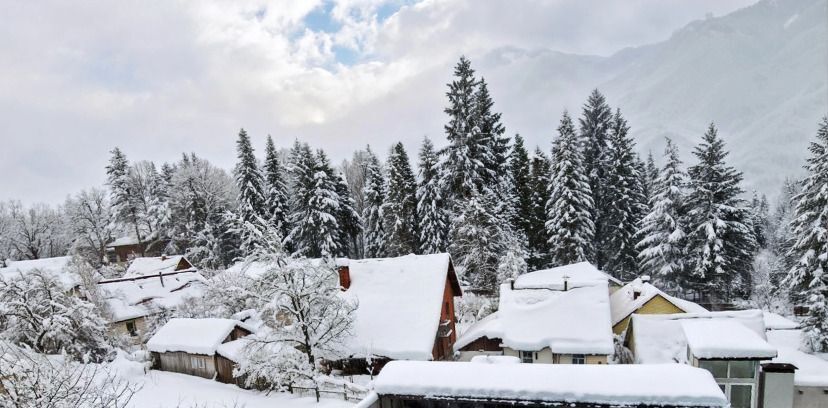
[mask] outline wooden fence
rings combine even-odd
[[[292,394],[296,394],[302,396],[314,396],[318,403],[322,395],[334,395],[346,401],[361,401],[367,393],[366,391],[349,388],[346,384],[342,384],[341,387],[331,384],[323,384],[313,387],[303,387],[291,385],[288,386],[288,391]]]

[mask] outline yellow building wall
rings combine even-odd
[[[146,320],[143,316],[135,319],[114,323],[110,325],[110,330],[112,334],[116,337],[120,337],[132,339],[134,344],[139,344],[144,333],[146,333]],[[137,334],[137,336],[131,337],[127,329],[127,321],[134,321]]]
[[[683,313],[684,311],[676,306],[660,295],[656,295],[637,310],[632,313],[639,314],[668,314]],[[625,318],[613,326],[613,332],[617,335],[621,335],[627,328],[632,315]]]

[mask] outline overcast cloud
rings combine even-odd
[[[109,150],[119,145],[131,160],[175,161],[183,151],[193,151],[230,170],[235,160],[234,141],[239,128],[245,126],[259,148],[269,132],[283,148],[298,137],[326,150],[338,161],[369,142],[382,152],[394,141],[401,140],[412,150],[425,134],[441,144],[445,84],[450,78],[452,66],[461,53],[476,58],[503,47],[585,54],[608,55],[620,49],[664,40],[676,29],[709,13],[718,16],[750,4],[755,0],[701,0],[523,1],[426,0],[418,3],[367,0],[317,1],[67,1],[5,2],[0,7],[4,20],[0,31],[0,199],[57,202],[79,189],[102,184]],[[497,99],[498,89],[492,89],[497,109],[508,112],[534,108],[529,101]],[[509,133],[539,134],[553,129],[558,118],[551,116],[547,129],[515,129],[505,115],[504,120]],[[520,76],[520,72],[499,72],[501,85],[508,75]]]

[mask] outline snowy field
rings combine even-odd
[[[269,395],[255,391],[245,390],[235,386],[197,377],[182,374],[152,370],[145,374],[140,364],[119,359],[115,363],[120,377],[141,388],[131,400],[130,407],[139,408],[230,408],[234,407],[243,408],[351,408],[355,403],[335,399],[323,398],[318,404],[314,398],[300,397],[286,393],[273,393]]]

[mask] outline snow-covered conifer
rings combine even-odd
[[[476,190],[472,190],[472,195],[464,201],[459,214],[454,218],[451,229],[449,251],[458,268],[475,289],[495,292],[498,282],[498,268],[500,261],[500,257],[505,251],[504,245],[507,241],[499,217],[489,211],[494,205],[495,196],[488,190],[483,194],[479,194]]]
[[[340,232],[339,237],[340,255],[350,257],[358,257],[361,251],[359,248],[360,242],[359,238],[362,231],[362,222],[360,214],[356,209],[356,204],[347,183],[344,175],[340,173],[336,177],[336,183],[335,188],[339,201],[339,210],[337,213],[337,220]]]
[[[531,167],[528,153],[524,145],[524,140],[520,135],[516,135],[510,158],[510,171],[514,187],[515,199],[515,205],[514,218],[511,223],[529,239],[532,233],[533,222],[532,211],[532,198]]]
[[[420,231],[420,252],[426,254],[440,253],[446,250],[449,222],[447,213],[439,184],[440,179],[438,158],[430,139],[424,138],[419,154],[419,183],[417,187],[417,215]]]
[[[292,150],[291,169],[294,184],[290,218],[291,230],[285,240],[295,254],[311,257],[333,257],[339,254],[340,231],[336,216],[339,210],[339,198],[336,191],[336,180],[332,178],[333,172],[326,155],[320,149],[315,156],[307,144],[301,144],[297,142]]]
[[[367,160],[367,165],[365,171],[365,190],[364,192],[365,206],[363,214],[364,226],[365,256],[370,257],[381,257],[386,255],[386,241],[387,233],[384,226],[383,204],[386,198],[386,184],[381,164],[376,156],[371,150],[370,146],[366,148]]]
[[[419,246],[419,238],[417,216],[416,181],[407,154],[402,143],[398,142],[392,146],[390,155],[387,161],[388,185],[387,193],[382,210],[384,217],[385,230],[387,234],[386,249],[388,256],[400,256],[418,252]]]
[[[265,151],[264,174],[266,189],[266,195],[265,199],[268,219],[272,223],[278,228],[284,237],[288,231],[287,219],[288,211],[288,199],[287,186],[285,178],[286,174],[286,170],[282,164],[275,147],[272,137],[268,134]]]
[[[607,185],[606,178],[608,163],[608,140],[612,119],[612,112],[606,101],[605,97],[598,90],[594,88],[583,107],[582,116],[579,120],[583,159],[584,174],[588,177],[593,205],[591,217],[594,225],[592,246],[600,248],[606,241],[606,215],[612,203],[603,198],[603,189]],[[605,254],[602,250],[596,252],[593,260],[598,268],[603,268],[606,262]]]
[[[107,183],[110,189],[110,203],[112,210],[113,222],[121,229],[130,233],[134,233],[137,240],[142,243],[142,236],[139,224],[141,215],[134,200],[129,171],[129,164],[126,157],[119,148],[115,147],[111,152],[112,156],[106,169],[107,177]]]
[[[235,167],[234,172],[235,179],[238,190],[238,208],[237,212],[242,222],[250,222],[258,217],[263,218],[267,218],[266,198],[265,191],[264,180],[258,166],[250,139],[245,130],[241,129],[238,136],[237,144],[237,155],[238,161]],[[242,248],[242,252],[246,252],[247,248]],[[246,241],[249,239],[242,239]]]

